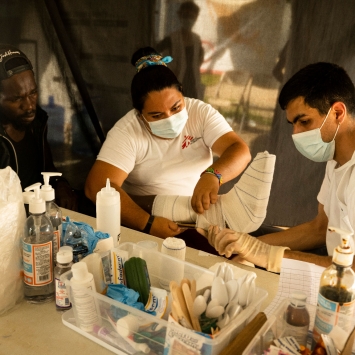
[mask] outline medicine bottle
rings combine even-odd
[[[54,286],[53,259],[53,228],[50,220],[45,212],[45,201],[40,198],[40,182],[25,188],[25,191],[29,191],[34,190],[35,194],[29,204],[29,210],[30,216],[26,219],[24,231],[23,246],[24,287],[24,294],[26,299],[32,303],[41,303],[53,300],[55,288]]]
[[[73,257],[73,251],[72,247],[68,246],[62,246],[57,253],[56,266],[54,269],[55,287],[55,295],[56,311],[64,311],[70,309],[71,305],[66,287],[65,282],[60,280],[60,276],[71,269]]]
[[[115,248],[118,244],[120,236],[121,216],[121,212],[120,195],[118,191],[114,188],[110,186],[110,181],[107,177],[106,187],[102,188],[97,194],[96,199],[96,229],[102,232],[108,233],[113,239],[114,246]]]
[[[353,252],[350,246],[349,238],[353,233],[329,226],[328,231],[335,232],[341,236],[341,242],[334,250],[332,260],[332,264],[324,270],[321,276],[318,296],[317,309],[315,321],[315,325],[313,331],[313,345],[317,344],[321,339],[321,334],[329,334],[336,326],[341,328],[345,332],[350,332],[353,326],[352,321],[354,315],[355,303],[355,274],[351,267],[353,262]]]
[[[285,336],[293,336],[297,341],[300,345],[307,346],[307,337],[309,328],[310,320],[310,316],[308,311],[306,307],[306,303],[307,297],[304,293],[300,292],[293,292],[288,306],[285,312],[285,322],[286,320],[285,329]]]

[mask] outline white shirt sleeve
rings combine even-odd
[[[116,123],[114,127],[109,131],[106,139],[98,155],[97,159],[110,164],[124,171],[128,174],[132,171],[136,163],[137,149],[137,142],[139,142],[141,131],[140,125],[135,122],[136,118],[131,110],[129,113]]]

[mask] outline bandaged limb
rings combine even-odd
[[[210,244],[217,250],[220,255],[224,255],[228,258],[233,254],[237,254],[244,259],[254,264],[273,272],[280,272],[282,259],[285,251],[289,247],[275,246],[269,245],[260,241],[256,238],[244,233],[239,233],[229,229],[219,230],[218,226],[210,226],[207,233],[207,238]],[[197,229],[201,234],[206,236],[206,231],[199,229]]]
[[[196,223],[196,226],[207,230],[210,225],[217,225],[221,230],[226,227],[243,232],[249,233],[259,228],[265,218],[273,177],[275,161],[275,155],[272,155],[267,152],[258,153],[239,180],[228,193],[219,196],[217,203],[211,204],[209,209],[199,216],[194,212],[191,206],[191,197],[187,196],[171,196],[157,195],[154,201],[152,211],[153,215],[167,218],[176,222],[191,223]]]

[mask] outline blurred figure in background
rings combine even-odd
[[[180,29],[172,33],[156,45],[157,51],[162,53],[163,56],[169,55],[173,57],[174,59],[170,66],[172,70],[184,87],[184,95],[187,97],[194,98],[202,100],[204,96],[204,88],[201,83],[200,74],[200,68],[204,57],[204,53],[200,37],[195,33],[191,31],[196,21],[199,14],[199,7],[192,1],[186,1],[181,4],[177,13],[180,21]]]

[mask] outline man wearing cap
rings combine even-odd
[[[47,139],[47,127],[48,114],[38,106],[38,91],[31,63],[25,54],[15,47],[0,43],[0,168],[10,167],[18,174],[23,189],[34,183],[42,181],[41,171],[48,172],[57,171],[54,165],[50,148]],[[56,191],[56,202],[62,207],[73,209],[77,209],[77,200],[76,195],[66,180],[61,177],[54,177],[50,182]]]

